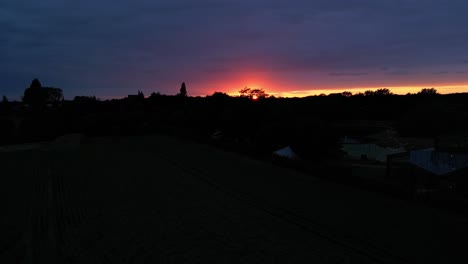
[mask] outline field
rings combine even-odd
[[[89,140],[83,144],[62,146],[54,144],[31,150],[0,152],[1,176],[1,203],[2,207],[0,236],[0,263],[281,263],[452,263],[468,261],[463,242],[468,234],[467,219],[434,209],[326,181],[301,173],[187,141],[163,136],[147,136],[121,139],[102,138]]]

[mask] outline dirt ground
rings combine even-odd
[[[90,139],[77,147],[63,148],[51,145],[39,149],[0,153],[0,163],[2,167],[1,203],[4,213],[1,217],[0,263],[468,263],[464,242],[468,234],[467,219],[420,205],[328,182],[293,171],[217,150],[208,146],[162,136],[148,136],[123,139]]]

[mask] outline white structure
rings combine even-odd
[[[431,148],[409,152],[410,154],[410,162],[415,165],[437,175],[442,175],[461,169],[468,167],[468,155],[464,154],[453,154],[445,152],[438,152]]]
[[[272,155],[275,156],[285,158],[292,160],[300,160],[300,157],[288,146],[286,147],[285,147],[276,151],[274,151]]]

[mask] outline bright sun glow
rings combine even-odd
[[[257,95],[253,95],[252,98],[253,100],[257,100],[258,98],[258,96]]]

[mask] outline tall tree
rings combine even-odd
[[[4,95],[2,97],[2,103],[7,104],[9,102],[7,97]]]
[[[180,89],[180,93],[178,95],[182,97],[187,97],[187,92],[185,82],[183,82]]]
[[[37,88],[41,88],[42,86],[40,82],[36,77],[35,79],[33,79],[31,83],[30,88],[34,89]]]
[[[37,78],[36,78],[32,80],[32,81],[29,88],[28,88],[24,91],[23,102],[35,108],[36,108],[43,104],[44,100],[45,102],[44,96],[42,92],[42,86],[40,82]]]

